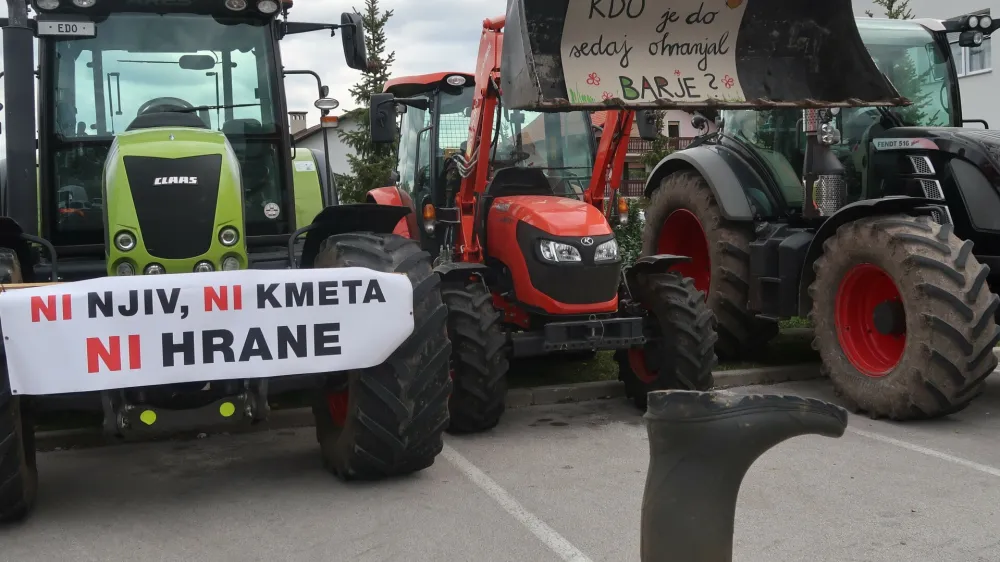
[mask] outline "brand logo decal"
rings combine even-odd
[[[171,176],[169,177],[158,177],[154,179],[153,185],[155,186],[180,184],[191,185],[198,185],[198,177],[176,176]]]
[[[585,246],[592,246],[594,242],[593,238],[589,237],[585,237],[581,239],[581,244]]]

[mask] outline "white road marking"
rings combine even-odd
[[[848,426],[847,431],[871,439],[923,454],[949,462],[975,470],[993,476],[1000,477],[1000,469],[987,465],[978,463],[932,449],[875,433],[849,427]]]
[[[488,495],[508,513],[530,531],[550,549],[566,562],[592,562],[590,558],[536,516],[528,511],[514,498],[496,482],[454,449],[445,444],[441,455],[454,465],[471,481]]]

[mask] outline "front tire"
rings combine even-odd
[[[451,349],[445,327],[447,312],[440,295],[440,278],[432,270],[430,256],[412,240],[392,234],[350,233],[330,237],[323,243],[315,260],[315,267],[365,267],[377,271],[407,274],[413,286],[414,330],[404,343],[382,364],[368,369],[351,371],[342,387],[327,390],[313,406],[317,434],[324,465],[343,480],[373,480],[415,472],[430,467],[443,448],[443,432],[448,423],[448,397],[452,387],[448,369],[448,360]]]
[[[448,334],[452,344],[451,369],[453,380],[453,390],[449,400],[450,422],[449,433],[464,434],[486,431],[496,426],[506,408],[507,378],[509,367],[509,350],[506,337],[500,326],[501,314],[493,307],[491,294],[482,283],[470,283],[466,285],[449,286],[443,292],[444,301],[448,309]]]
[[[836,390],[854,410],[867,413],[870,417],[896,420],[923,419],[947,415],[965,408],[981,391],[984,379],[992,373],[998,362],[992,350],[1000,339],[1000,329],[993,320],[1000,301],[985,282],[990,270],[972,255],[972,242],[955,238],[951,225],[940,225],[925,217],[896,215],[864,218],[841,226],[824,244],[824,254],[812,265],[817,277],[808,290],[814,304],[810,315],[815,327],[814,345]]]
[[[713,370],[719,362],[714,350],[717,340],[715,316],[705,303],[704,294],[696,289],[693,280],[674,273],[639,274],[633,290],[640,303],[652,313],[650,320],[657,340],[649,342],[642,348],[619,351],[615,356],[619,366],[619,379],[624,383],[626,394],[638,408],[645,410],[647,403],[647,394],[652,391],[676,389],[706,391],[714,386]]]
[[[11,523],[26,519],[33,510],[36,499],[38,481],[33,421],[24,407],[22,398],[12,394],[5,355],[0,350],[0,523]],[[0,283],[23,283],[19,262],[15,252],[6,248],[0,248]]]
[[[709,185],[698,172],[682,171],[668,175],[652,195],[645,211],[646,218],[642,236],[642,255],[671,254],[691,257],[693,261],[676,265],[673,269],[686,277],[694,278],[695,287],[706,295],[708,307],[716,314],[718,328],[717,354],[724,360],[733,361],[752,356],[780,331],[777,322],[757,318],[748,310],[750,281],[750,242],[754,239],[753,224],[728,221],[723,217]]]

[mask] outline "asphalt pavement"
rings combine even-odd
[[[307,428],[250,434],[210,436],[196,441],[151,443],[39,453],[40,499],[36,513],[24,524],[0,529],[0,560],[24,562],[97,561],[435,561],[638,561],[640,508],[648,457],[645,429],[637,412],[621,398],[585,403],[522,408],[509,411],[497,429],[487,434],[447,438],[447,447],[434,466],[412,477],[371,484],[342,484],[322,470],[313,431]],[[1000,439],[996,417],[1000,415],[1000,379],[995,375],[973,406],[949,419],[897,425],[852,415],[847,433],[840,440],[807,435],[784,442],[760,458],[745,478],[737,511],[734,558],[739,562],[1000,562]],[[792,393],[834,400],[826,380],[739,389],[743,392]]]

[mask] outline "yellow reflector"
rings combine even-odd
[[[156,421],[157,417],[155,412],[151,410],[146,410],[140,414],[140,420],[147,425],[153,425]]]
[[[220,414],[224,417],[231,417],[235,412],[235,406],[230,402],[225,402],[220,405]]]

